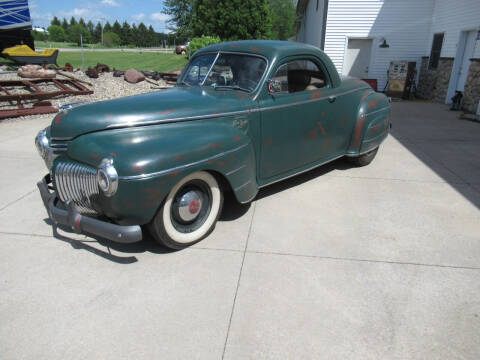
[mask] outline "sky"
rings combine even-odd
[[[166,24],[168,16],[162,13],[163,5],[163,0],[66,0],[62,1],[54,0],[28,0],[33,26],[48,27],[53,17],[56,16],[61,20],[64,16],[68,20],[73,16],[78,19],[82,16],[86,21],[90,20],[95,24],[103,18],[112,24],[116,19],[121,23],[125,21],[138,24],[142,22],[148,26],[152,25],[157,32],[168,32]]]

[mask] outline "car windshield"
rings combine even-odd
[[[217,54],[206,54],[195,57],[189,64],[182,78],[181,83],[188,85],[208,86],[220,90],[235,90],[248,92],[252,92],[257,86],[263,75],[266,68],[266,61],[262,58],[257,56],[228,53],[220,53],[217,58]]]

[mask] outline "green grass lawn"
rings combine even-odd
[[[85,68],[96,66],[99,63],[106,64],[111,68],[115,68],[121,70],[127,70],[130,68],[134,68],[138,70],[149,70],[165,72],[182,69],[187,62],[185,56],[173,54],[153,53],[119,52],[87,52],[84,53],[85,59]],[[81,52],[60,52],[57,61],[58,65],[62,66],[67,62],[71,63],[76,68],[81,67],[82,63],[81,56]]]
[[[111,69],[115,68],[121,70],[126,70],[133,68],[140,70],[149,70],[163,72],[167,72],[183,68],[187,62],[185,56],[173,54],[153,53],[119,52],[91,52],[87,51],[84,53],[85,59],[85,69],[96,66],[98,63],[107,64]],[[81,52],[60,52],[57,60],[58,66],[64,66],[66,62],[70,63],[76,68],[80,68],[82,65]],[[12,61],[0,57],[0,65],[15,65]]]

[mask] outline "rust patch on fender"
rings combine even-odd
[[[269,162],[266,162],[264,165],[265,168],[271,168],[272,166],[273,165]]]
[[[362,131],[364,120],[365,122],[365,117],[363,114],[358,121],[355,130],[355,135],[353,145],[353,147],[357,147],[359,143]]]
[[[63,117],[69,113],[66,110],[65,112],[58,114],[55,119],[55,124],[59,125],[60,124]]]
[[[92,153],[91,152],[90,157],[94,159],[98,159],[100,156],[100,154],[96,153]]]
[[[117,153],[116,152],[112,152],[109,154],[113,157],[116,157],[117,155]]]
[[[133,167],[132,165],[132,169],[134,172],[138,172],[142,170],[143,168],[143,166],[139,165],[134,165]]]
[[[361,97],[360,101],[363,102],[370,94],[371,93],[366,93]]]
[[[368,109],[373,109],[377,106],[377,102],[375,101],[370,101],[368,104]]]
[[[273,144],[273,140],[271,138],[267,138],[264,143],[264,144],[265,147],[269,147]]]
[[[311,95],[311,99],[316,99],[320,98],[323,94],[323,93],[317,90],[314,90]]]
[[[262,49],[260,47],[250,46],[249,45],[248,49],[253,52],[260,52]]]
[[[183,154],[179,154],[175,156],[175,160],[178,160],[176,161],[181,160],[185,157],[184,156]]]
[[[234,141],[239,141],[243,138],[242,137],[237,135],[236,137],[235,135],[234,139],[233,137]]]
[[[177,171],[173,171],[172,174],[171,172],[169,176],[171,177],[175,177],[179,175],[180,171],[179,170],[175,170]]]

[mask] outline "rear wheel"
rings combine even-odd
[[[182,179],[172,188],[160,209],[150,224],[150,231],[156,240],[160,243],[172,249],[181,249],[189,246],[199,241],[208,235],[214,228],[221,211],[223,204],[223,195],[218,183],[214,176],[207,172],[201,171],[189,175]]]
[[[365,166],[371,163],[375,157],[378,150],[378,147],[368,152],[357,157],[350,157],[348,158],[351,162],[357,166],[362,167],[360,166]]]

